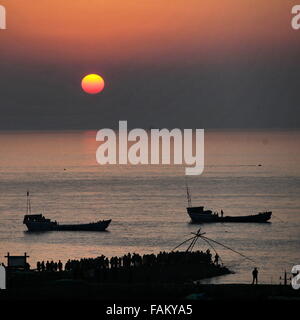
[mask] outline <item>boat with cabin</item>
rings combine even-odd
[[[95,222],[83,224],[60,224],[56,221],[52,221],[52,220],[44,217],[43,214],[31,214],[31,205],[29,192],[27,192],[27,213],[24,217],[23,222],[26,226],[29,231],[37,232],[46,231],[105,231],[111,222],[111,219],[107,220],[103,220]]]
[[[192,206],[192,202],[190,192],[188,187],[186,184],[187,194],[188,206],[186,209],[192,223],[207,223],[214,222],[212,223],[221,222],[227,222],[250,223],[262,223],[267,222],[271,219],[272,213],[271,211],[261,212],[257,214],[250,215],[244,216],[225,216],[222,209],[220,214],[211,210],[204,210],[204,206],[200,206],[196,207]]]

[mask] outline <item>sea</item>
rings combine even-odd
[[[276,130],[205,130],[205,166],[203,174],[196,176],[185,176],[185,165],[99,165],[96,160],[96,151],[99,145],[95,138],[97,131],[60,131],[42,132],[32,131],[0,132],[0,262],[6,263],[5,257],[8,251],[11,255],[23,255],[26,251],[31,268],[36,268],[36,261],[63,261],[103,255],[110,257],[123,255],[129,252],[142,254],[170,251],[199,229],[208,237],[242,254],[238,254],[214,242],[207,243],[199,238],[193,250],[216,250],[221,258],[222,263],[232,270],[233,274],[207,279],[205,283],[251,283],[251,271],[256,266],[259,271],[259,283],[281,283],[285,271],[289,274],[293,266],[300,263],[300,131]],[[32,213],[42,213],[47,217],[62,223],[84,223],[107,219],[113,220],[106,232],[56,232],[28,233],[22,219],[26,213],[26,190],[31,194]],[[247,215],[265,211],[273,211],[271,223],[216,223],[197,225],[191,223],[186,211],[186,182],[189,186],[194,206],[203,206],[214,211],[224,211],[224,215]],[[187,243],[179,249],[185,250],[189,247]]]

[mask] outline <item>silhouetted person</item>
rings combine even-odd
[[[219,256],[216,252],[216,254],[214,258],[214,262],[217,266],[219,263]]]
[[[256,266],[252,272],[252,275],[253,279],[252,284],[257,284],[258,282],[258,271]]]
[[[61,260],[59,260],[58,264],[58,268],[59,272],[61,272],[63,268],[63,266]]]
[[[41,270],[41,264],[38,260],[37,265],[37,271],[40,272]]]
[[[222,209],[221,212],[221,217],[223,218],[224,213]]]
[[[65,267],[65,271],[70,271],[71,269],[71,264],[70,259],[66,262]]]
[[[211,255],[209,248],[208,250],[207,248],[206,253],[208,259],[208,263],[209,261],[211,264],[212,261],[211,256],[212,258],[212,253]]]

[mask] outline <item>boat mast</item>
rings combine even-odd
[[[30,196],[29,191],[27,191],[27,214],[31,214],[31,209]]]
[[[190,193],[189,188],[187,182],[188,181],[185,181],[186,185],[187,196],[188,206],[188,207],[192,207],[192,202]]]

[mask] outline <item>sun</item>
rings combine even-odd
[[[90,94],[95,94],[100,93],[104,88],[104,84],[105,86],[104,80],[100,75],[96,74],[89,74],[84,77],[81,82],[82,89],[87,93]]]

